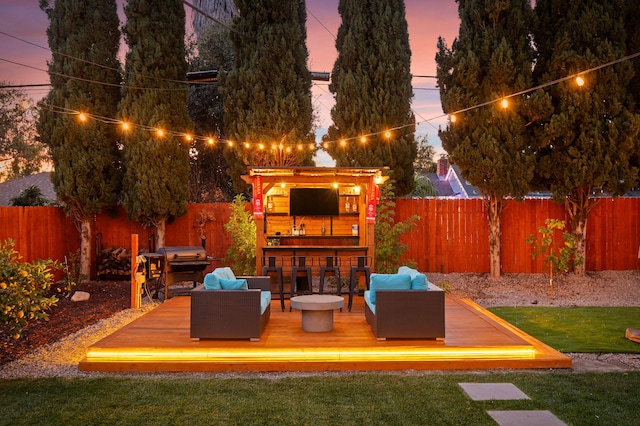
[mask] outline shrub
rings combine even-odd
[[[387,182],[381,186],[381,193],[380,202],[377,209],[376,222],[374,227],[375,247],[375,270],[379,273],[394,273],[403,264],[411,267],[415,267],[415,261],[409,259],[401,260],[408,247],[409,246],[401,241],[401,236],[416,226],[420,216],[414,215],[401,222],[395,222],[395,205],[393,188],[391,184]]]
[[[256,225],[252,215],[246,211],[246,202],[243,195],[237,195],[231,204],[231,214],[229,220],[224,227],[233,242],[227,251],[227,256],[226,260],[231,264],[236,275],[255,275],[256,269]]]
[[[21,337],[22,331],[29,321],[39,319],[48,320],[47,310],[56,304],[58,300],[55,296],[49,296],[50,288],[54,278],[51,270],[59,268],[56,262],[49,260],[38,260],[31,263],[21,262],[21,255],[13,249],[14,243],[11,239],[0,243],[0,323],[8,326],[10,333],[17,339]]]

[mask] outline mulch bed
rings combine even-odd
[[[110,317],[114,314],[130,307],[130,281],[91,281],[78,286],[77,290],[90,293],[90,301],[82,302],[72,302],[67,298],[61,299],[49,312],[49,321],[40,320],[29,323],[23,331],[22,337],[16,340],[9,334],[7,329],[4,325],[0,325],[0,365],[10,362],[40,347],[53,343],[62,338],[97,322]]]

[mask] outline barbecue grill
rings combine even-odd
[[[203,282],[204,275],[203,272],[211,263],[215,259],[207,255],[206,250],[201,246],[177,246],[175,247],[162,247],[158,248],[156,253],[151,253],[143,255],[147,258],[147,278],[150,280],[157,279],[157,283],[155,296],[157,299],[160,288],[164,287],[164,300],[170,298],[170,286],[182,282],[192,282],[194,286],[198,282]]]

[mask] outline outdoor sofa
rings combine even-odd
[[[235,277],[230,268],[218,268],[204,277],[204,283],[192,290],[191,295],[191,314],[190,335],[191,339],[249,339],[253,341],[258,341],[270,317],[270,304],[271,300],[270,281],[269,276]]]
[[[425,275],[413,269],[402,265],[396,274],[371,274],[370,283],[370,289],[365,292],[365,313],[366,319],[377,339],[397,338],[406,339],[445,339],[445,308],[444,291],[428,281]]]

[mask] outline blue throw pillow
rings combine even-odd
[[[373,273],[370,278],[370,295],[371,303],[376,304],[376,290],[407,290],[411,289],[411,279],[410,275],[404,274],[377,274]]]
[[[398,270],[398,274],[407,274],[411,276],[411,289],[418,290],[428,290],[428,285],[426,275],[421,273],[415,269],[405,266],[401,266]]]
[[[208,290],[221,290],[222,288],[221,283],[220,285],[220,280],[215,274],[211,273],[205,275],[203,285],[204,283],[204,288]]]
[[[227,279],[220,279],[220,283],[223,290],[246,290],[248,289],[248,285],[246,279],[235,279],[231,280]]]
[[[221,268],[216,268],[212,273],[220,279],[225,279],[232,280],[236,278],[233,272],[230,267],[219,267]]]

